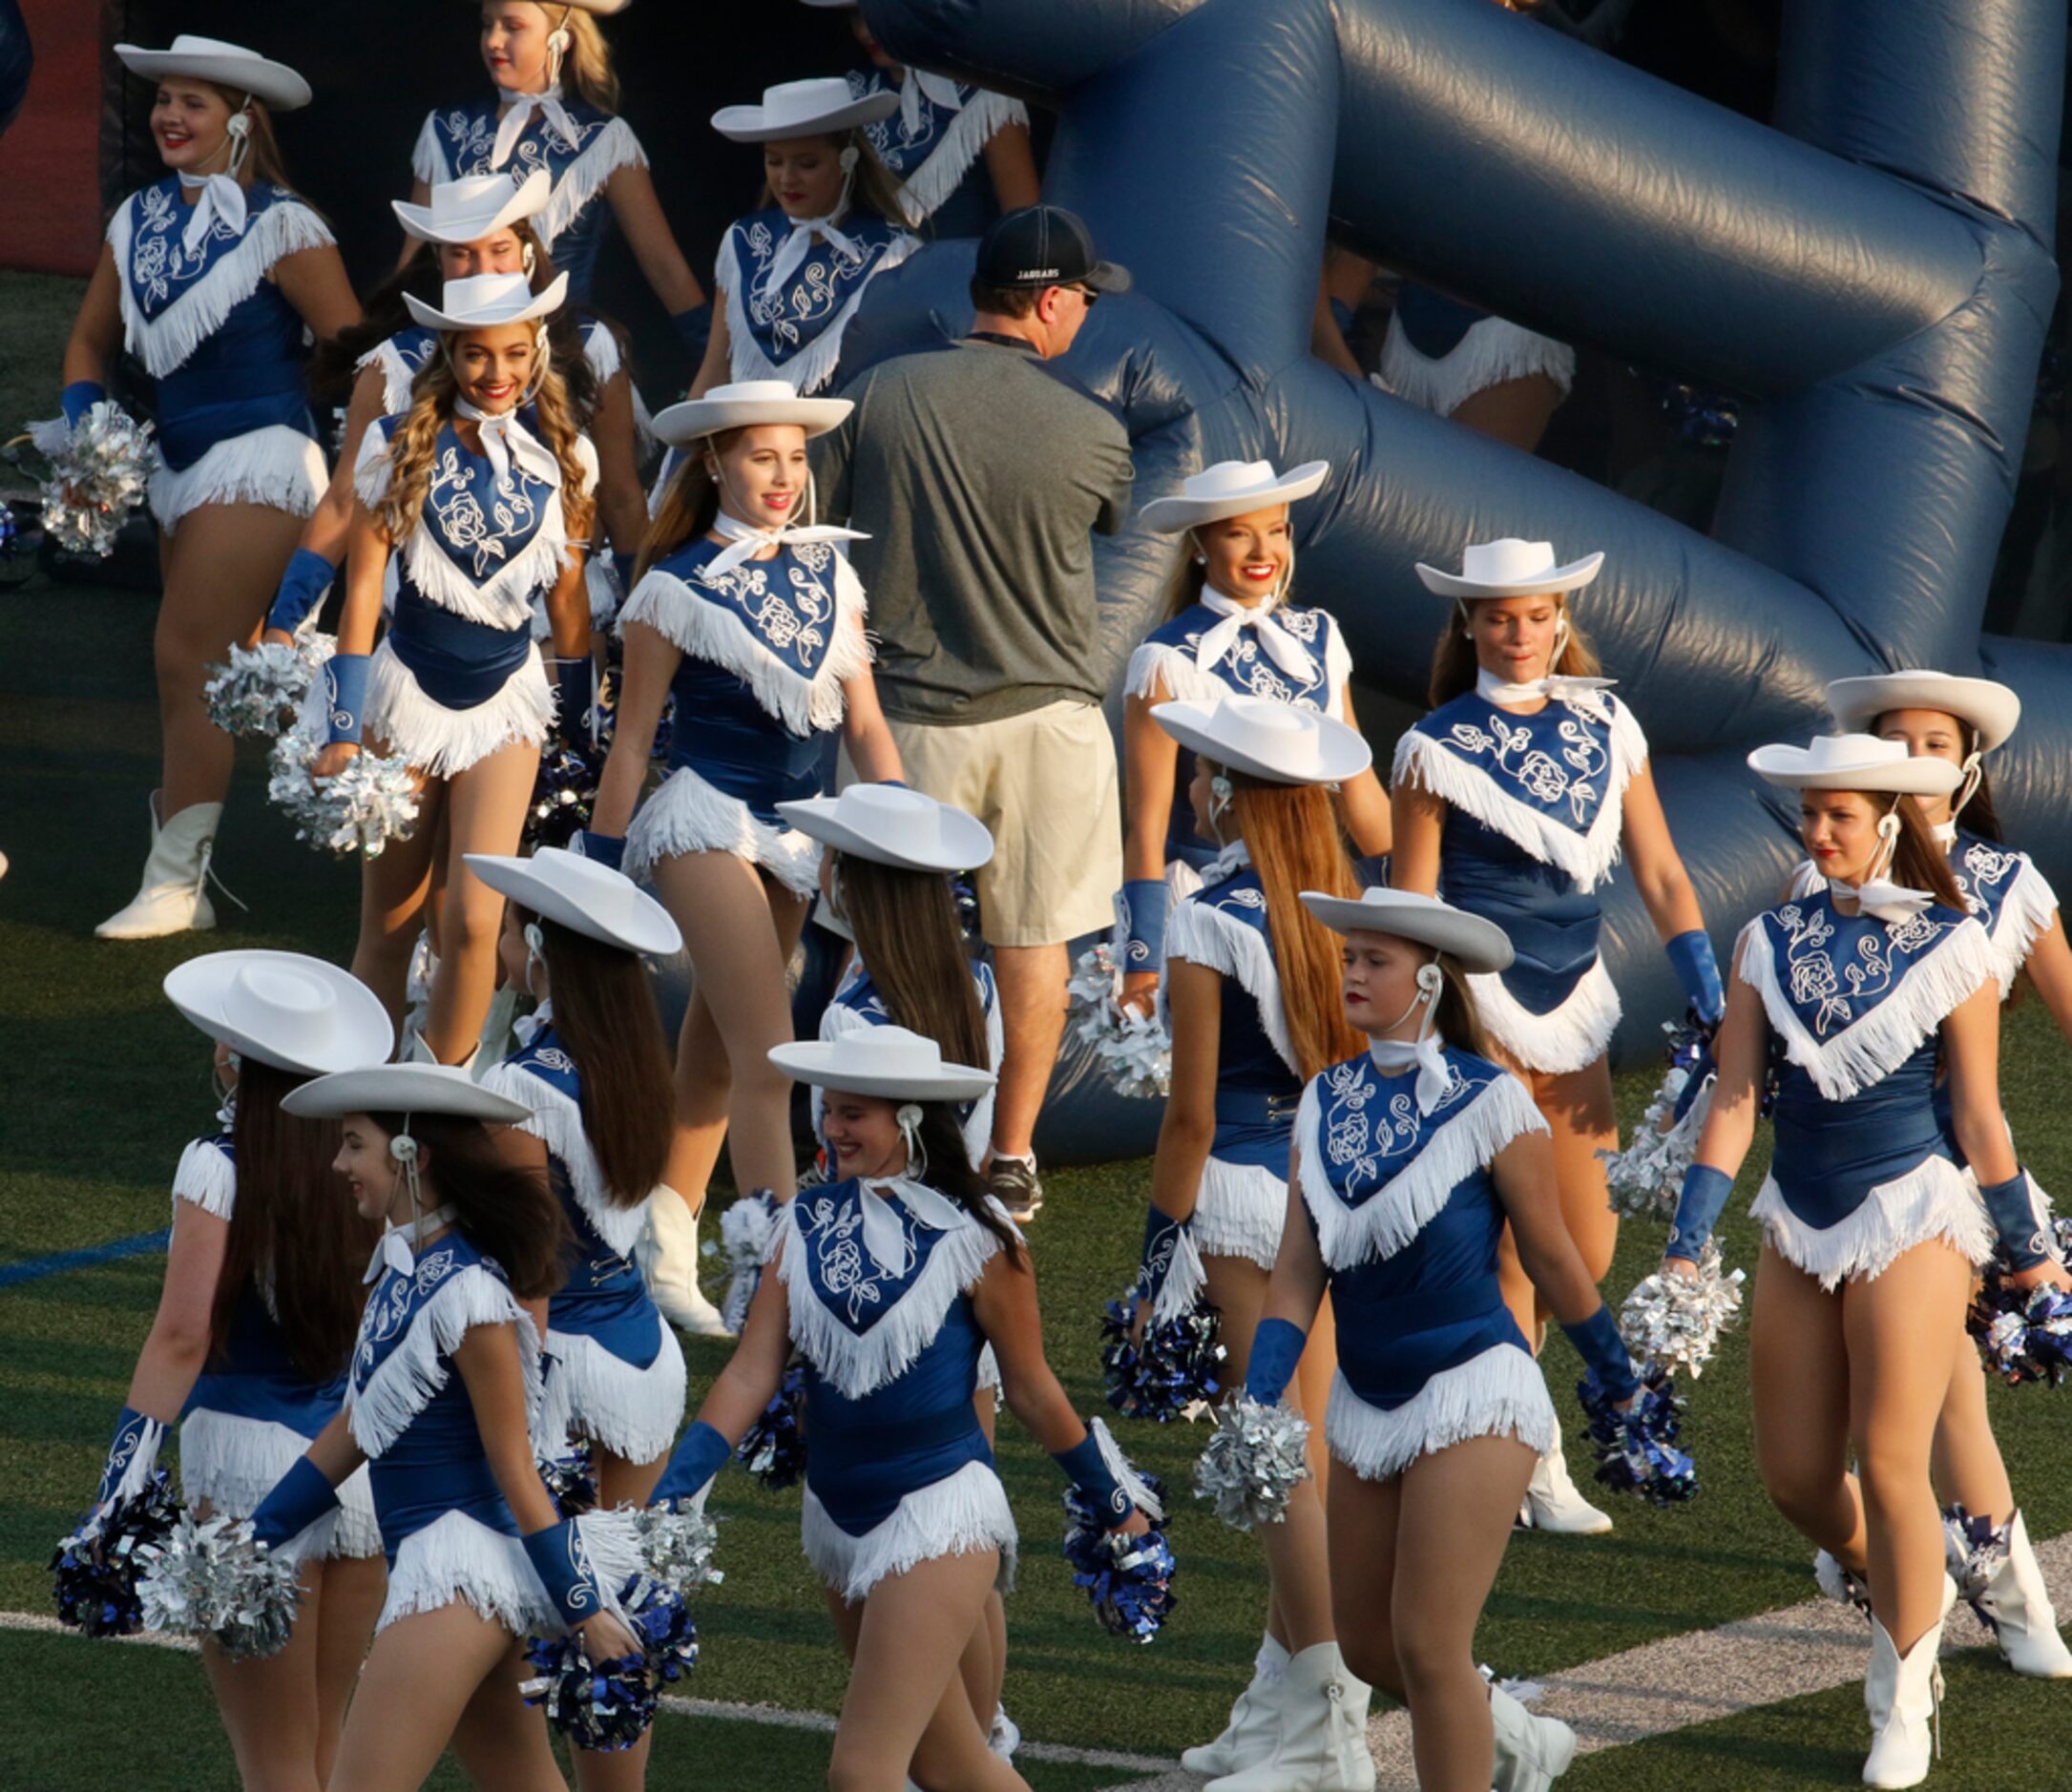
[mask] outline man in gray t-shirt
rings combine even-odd
[[[1003,216],[982,240],[972,286],[975,326],[964,340],[877,365],[843,390],[855,406],[846,423],[813,444],[821,507],[867,534],[849,555],[868,594],[878,695],[912,786],[977,816],[994,834],[994,858],[976,874],[982,927],[994,954],[1005,1045],[994,1126],[994,1191],[1022,1218],[1040,1202],[1031,1139],[1063,1032],[1069,940],[1106,926],[1121,874],[1115,752],[1102,714],[1092,533],[1114,533],[1127,517],[1132,473],[1127,434],[1116,410],[1049,363],[1068,349],[1099,293],[1127,289],[1128,274],[1097,259],[1083,223],[1060,207],[1036,206]]]

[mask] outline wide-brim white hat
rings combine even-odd
[[[521,273],[481,275],[444,283],[440,306],[436,307],[407,291],[405,301],[415,323],[441,333],[538,321],[557,310],[565,300],[570,277],[560,273],[538,294],[531,292],[529,276]]]
[[[995,842],[985,824],[966,812],[901,785],[854,782],[836,797],[780,802],[777,812],[801,832],[846,854],[910,870],[947,872],[975,869],[991,862]]]
[[[153,81],[168,75],[188,75],[250,94],[276,111],[290,111],[310,104],[313,90],[296,70],[236,44],[190,33],[178,33],[168,50],[154,50],[128,44],[115,44],[115,52],[129,71]]]
[[[1211,702],[1169,701],[1152,706],[1152,718],[1180,744],[1227,769],[1266,781],[1291,785],[1341,783],[1370,769],[1372,750],[1356,730],[1322,713],[1265,698],[1234,695]]]
[[[1905,795],[1944,796],[1955,791],[1965,775],[1956,763],[1936,757],[1911,757],[1904,742],[1860,734],[1816,737],[1806,748],[1782,743],[1762,746],[1748,754],[1747,762],[1766,781],[1785,788],[1852,790]]]
[[[356,1114],[402,1113],[408,1115],[439,1114],[510,1126],[524,1121],[534,1110],[481,1086],[459,1067],[413,1062],[371,1065],[318,1077],[284,1095],[281,1104],[286,1112],[312,1117],[340,1117]]]
[[[760,142],[834,134],[880,120],[898,110],[901,98],[896,91],[879,91],[857,97],[842,77],[819,77],[788,82],[765,88],[760,104],[724,107],[711,116],[712,128],[735,142]]]
[[[210,953],[176,967],[163,980],[164,994],[199,1031],[239,1053],[297,1074],[319,1075],[385,1059],[393,1047],[393,1023],[377,996],[344,969],[305,954],[279,950],[241,949]]]
[[[1315,493],[1329,475],[1329,462],[1321,460],[1305,463],[1282,475],[1267,462],[1219,461],[1185,479],[1179,494],[1152,500],[1141,507],[1141,519],[1156,532],[1171,534],[1225,518],[1295,502]]]
[[[852,1094],[893,1099],[965,1101],[977,1099],[994,1087],[996,1079],[990,1070],[943,1061],[937,1042],[902,1027],[868,1027],[826,1042],[799,1042],[770,1049],[768,1061],[796,1081]]]
[[[544,209],[552,196],[553,179],[544,168],[534,168],[517,184],[506,174],[477,175],[431,186],[429,204],[422,205],[401,200],[391,200],[392,209],[408,235],[420,240],[447,244],[464,244],[478,241],[518,219],[531,218]]]
[[[839,427],[853,408],[852,400],[803,397],[783,379],[728,383],[710,387],[702,398],[671,405],[652,418],[652,433],[666,445],[682,447],[718,432],[760,425],[787,424],[801,427],[809,440]]]
[[[1558,565],[1551,544],[1508,537],[1486,543],[1469,545],[1463,550],[1462,568],[1457,573],[1418,562],[1415,571],[1428,589],[1442,595],[1464,599],[1560,594],[1587,586],[1599,573],[1604,558],[1602,552],[1589,553],[1575,561]]]
[[[484,884],[536,914],[604,944],[638,954],[672,955],[683,948],[680,929],[664,906],[617,869],[561,848],[547,846],[529,857],[464,853],[465,863]]]
[[[1313,891],[1301,892],[1301,902],[1321,924],[1341,934],[1368,930],[1427,945],[1455,960],[1465,971],[1481,974],[1499,972],[1512,965],[1515,951],[1507,934],[1496,923],[1455,907],[1436,897],[1388,887],[1368,887],[1356,901]]]
[[[1947,713],[1978,731],[1979,752],[1991,752],[2009,739],[2019,724],[2021,706],[2018,695],[2006,685],[1985,678],[1955,676],[1930,670],[1915,669],[1836,679],[1827,686],[1827,701],[1844,734],[1867,732],[1881,715],[1905,708]]]

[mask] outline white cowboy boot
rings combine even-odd
[[[1994,1573],[1975,1606],[1992,1624],[2000,1653],[2017,1674],[2043,1679],[2072,1678],[2072,1654],[2059,1633],[2054,1609],[2021,1513],[2018,1511],[2011,1519],[2008,1555]]]
[[[1275,1688],[1276,1732],[1271,1751],[1265,1759],[1210,1782],[1205,1792],[1371,1792],[1376,1778],[1366,1741],[1366,1719],[1371,1690],[1348,1672],[1336,1642],[1316,1644],[1291,1657],[1283,1683]]]
[[[217,925],[213,907],[204,889],[216,829],[222,811],[221,802],[191,803],[161,825],[157,814],[158,792],[150,799],[152,844],[138,892],[126,906],[95,927],[96,936],[105,939],[139,939],[159,937],[188,930],[211,930]]]
[[[1496,1792],[1543,1792],[1569,1767],[1577,1750],[1577,1740],[1571,1728],[1555,1718],[1535,1716],[1515,1697],[1492,1683],[1490,1698],[1495,1745],[1493,1783]]]
[[[1006,1712],[1003,1704],[997,1702],[989,1730],[988,1740],[989,1751],[1005,1761],[1011,1761],[1020,1743],[1021,1736],[1018,1726]]]
[[[649,1203],[649,1224],[636,1252],[651,1296],[665,1318],[680,1329],[697,1336],[722,1337],[730,1335],[718,1309],[703,1294],[698,1281],[699,1251],[698,1219],[687,1203],[669,1184],[658,1184]]]
[[[1944,1622],[1938,1618],[1903,1657],[1880,1620],[1873,1615],[1872,1622],[1872,1654],[1865,1685],[1866,1706],[1872,1721],[1873,1742],[1861,1775],[1864,1785],[1884,1788],[1911,1787],[1923,1782],[1939,1751],[1939,1703],[1943,1686],[1937,1657]]]
[[[1517,1523],[1522,1528],[1565,1534],[1601,1534],[1614,1530],[1612,1518],[1590,1504],[1571,1478],[1566,1465],[1560,1427],[1557,1419],[1550,1447],[1537,1464],[1520,1507]]]
[[[1211,1777],[1230,1775],[1269,1756],[1277,1731],[1276,1699],[1290,1658],[1287,1650],[1269,1635],[1265,1636],[1255,1660],[1253,1677],[1232,1705],[1224,1730],[1208,1743],[1185,1749],[1179,1760],[1189,1772]]]

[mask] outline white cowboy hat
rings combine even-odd
[[[515,186],[508,175],[496,172],[432,185],[429,206],[391,200],[392,210],[412,239],[438,243],[464,244],[478,241],[515,220],[531,218],[544,209],[552,195],[552,177],[544,168],[534,168]]]
[[[711,434],[755,425],[790,424],[802,427],[809,440],[839,427],[853,408],[852,400],[801,397],[790,384],[782,380],[757,380],[713,385],[702,398],[671,405],[652,419],[652,432],[660,442],[681,448]]]
[[[311,103],[312,91],[305,79],[293,69],[242,47],[220,40],[189,33],[179,33],[168,50],[152,50],[129,44],[115,44],[115,52],[129,71],[148,79],[183,75],[206,80],[251,95],[278,112],[297,109]]]
[[[1210,702],[1170,701],[1152,706],[1152,717],[1177,742],[1226,768],[1262,781],[1289,785],[1341,783],[1368,769],[1373,761],[1371,747],[1352,727],[1317,712],[1260,697],[1233,695]]]
[[[944,1061],[936,1041],[900,1027],[864,1028],[828,1042],[801,1042],[769,1049],[769,1062],[796,1081],[854,1094],[896,1099],[965,1101],[976,1099],[994,1087],[996,1079],[991,1071]]]
[[[1605,556],[1601,552],[1590,553],[1578,560],[1558,566],[1551,544],[1508,537],[1487,543],[1468,545],[1463,551],[1461,570],[1457,574],[1419,562],[1414,569],[1428,589],[1442,595],[1465,599],[1548,594],[1567,592],[1584,587],[1596,578]]]
[[[519,1123],[531,1116],[533,1109],[475,1083],[463,1068],[427,1063],[376,1064],[321,1076],[282,1097],[284,1111],[311,1117],[340,1117],[356,1114],[399,1113],[409,1115],[440,1114],[508,1125]]]
[[[835,134],[888,117],[900,107],[897,91],[881,91],[858,97],[841,76],[792,81],[765,88],[761,104],[726,106],[712,115],[712,128],[735,142],[758,142]]]
[[[975,869],[990,862],[995,845],[986,825],[966,812],[903,786],[879,783],[852,783],[837,797],[780,802],[777,812],[802,833],[851,856],[910,870],[948,872]]]
[[[1513,964],[1514,950],[1507,934],[1496,924],[1455,907],[1434,897],[1394,888],[1367,887],[1356,901],[1311,891],[1301,892],[1301,902],[1319,922],[1335,932],[1371,931],[1425,944],[1452,957],[1466,972],[1486,974],[1502,971]]]
[[[1222,519],[1297,501],[1313,494],[1329,475],[1329,462],[1319,460],[1305,463],[1280,475],[1268,462],[1219,461],[1183,480],[1180,494],[1149,501],[1141,510],[1141,520],[1157,532],[1171,534]]]
[[[531,292],[528,275],[521,273],[481,275],[443,283],[441,306],[435,307],[408,292],[404,298],[414,322],[425,327],[443,332],[537,321],[558,310],[566,295],[570,276],[560,273],[536,296]]]
[[[163,991],[181,1014],[204,1033],[241,1054],[292,1073],[317,1075],[384,1059],[393,1047],[392,1022],[377,996],[344,969],[300,952],[237,948],[204,955],[177,966],[163,980]]]
[[[1882,714],[1902,709],[1932,710],[1950,714],[1978,732],[1978,751],[1990,752],[2005,742],[2015,731],[2020,718],[2020,699],[2010,687],[1993,680],[1917,669],[1836,679],[1827,686],[1827,701],[1844,734],[1867,731]]]
[[[672,955],[683,948],[680,929],[664,906],[619,871],[599,862],[550,845],[528,858],[466,852],[464,861],[484,884],[536,914],[607,945],[637,954]]]
[[[1965,774],[1956,763],[1939,758],[1910,757],[1906,743],[1860,734],[1817,737],[1805,748],[1781,743],[1765,745],[1748,754],[1747,764],[1768,782],[1784,788],[1847,790],[1939,797],[1955,792]]]

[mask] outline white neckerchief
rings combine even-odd
[[[479,430],[484,457],[490,460],[498,483],[508,481],[513,465],[535,479],[557,489],[561,482],[560,466],[552,451],[526,428],[519,418],[517,406],[504,413],[489,414],[463,398],[455,398],[454,410],[456,417],[474,423]]]
[[[863,1179],[862,1226],[866,1250],[882,1273],[902,1278],[910,1267],[903,1224],[892,1204],[896,1200],[922,1224],[937,1232],[952,1231],[967,1221],[970,1216],[941,1194],[904,1174],[895,1177]]]
[[[1934,904],[1935,898],[1928,892],[1899,886],[1884,877],[1870,879],[1858,887],[1830,879],[1829,889],[1835,898],[1855,901],[1861,913],[1888,923],[1898,923],[1913,918]]]
[[[1246,843],[1241,839],[1223,846],[1218,855],[1202,872],[1202,887],[1207,888],[1220,883],[1239,869],[1249,865],[1251,862]]]
[[[945,112],[955,113],[963,108],[956,82],[947,77],[923,72],[910,66],[905,69],[903,81],[899,85],[902,123],[906,136],[910,141],[919,134],[922,123],[922,106],[924,99]]]
[[[1424,1004],[1425,1011],[1414,1041],[1371,1038],[1370,1054],[1378,1071],[1393,1076],[1415,1066],[1417,1070],[1414,1096],[1420,1115],[1430,1115],[1452,1083],[1452,1073],[1443,1056],[1444,1042],[1436,1032],[1437,999],[1435,994]]]
[[[1199,601],[1222,619],[1203,634],[1194,654],[1197,668],[1207,673],[1225,656],[1245,629],[1252,628],[1268,657],[1287,674],[1307,683],[1317,677],[1316,662],[1306,647],[1273,619],[1272,612],[1279,607],[1279,598],[1265,600],[1254,606],[1239,602],[1204,584]]]
[[[835,250],[853,263],[864,260],[864,247],[859,240],[838,228],[835,220],[847,214],[846,188],[845,202],[827,217],[792,220],[789,234],[775,254],[765,278],[766,286],[780,288],[804,261],[810,251],[813,237],[818,234]]]
[[[1934,840],[1939,844],[1947,848],[1956,844],[1958,830],[1957,822],[1953,820],[1933,823],[1930,830]]]
[[[492,170],[503,168],[535,111],[542,114],[547,123],[572,150],[580,148],[580,132],[563,102],[557,81],[538,94],[513,94],[498,89],[497,104],[510,108],[498,124],[489,165]]]
[[[248,219],[248,207],[245,189],[232,175],[220,173],[196,177],[181,171],[178,177],[181,187],[190,193],[199,190],[199,196],[188,216],[182,233],[182,247],[190,256],[196,253],[219,219],[241,237]]]
[[[1536,680],[1515,683],[1501,681],[1485,669],[1478,669],[1476,687],[1478,697],[1503,707],[1523,707],[1540,699],[1564,702],[1601,722],[1610,723],[1611,712],[1600,694],[1613,687],[1617,680],[1601,677],[1554,675]]]
[[[419,1239],[450,1223],[453,1218],[453,1209],[442,1206],[400,1226],[393,1225],[384,1234],[373,1253],[363,1280],[365,1283],[375,1282],[385,1268],[394,1269],[400,1276],[410,1277],[415,1267],[414,1246]]]
[[[522,1048],[529,1049],[539,1035],[548,1029],[552,1022],[552,996],[539,1001],[532,1014],[517,1017],[512,1022],[513,1033]]]
[[[711,532],[718,534],[729,543],[703,570],[709,577],[723,576],[769,547],[868,540],[866,532],[829,525],[781,526],[762,530],[722,511],[716,513]]]

